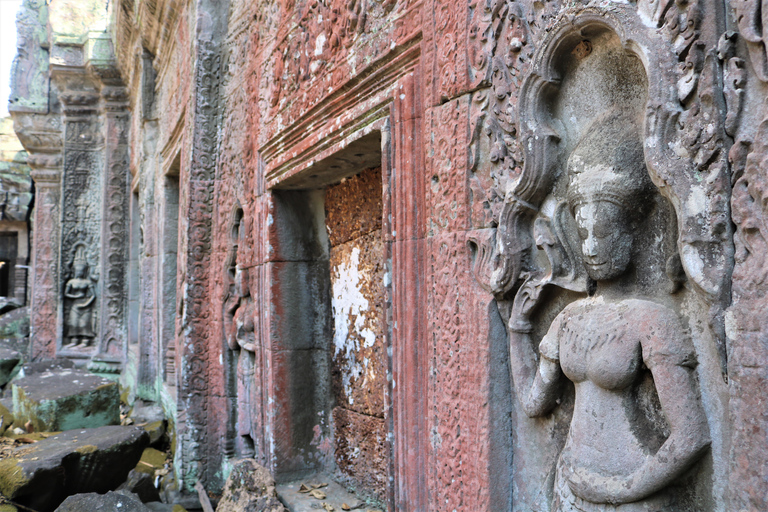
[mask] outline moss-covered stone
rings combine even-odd
[[[34,431],[67,430],[82,428],[91,428],[119,424],[119,389],[118,384],[81,370],[62,369],[36,374],[19,379],[11,383],[14,408],[15,426],[21,427],[30,422]]]
[[[162,469],[168,456],[165,453],[153,448],[146,448],[143,453],[135,469],[140,472],[150,474],[154,474],[154,471],[158,469]]]
[[[14,417],[12,413],[0,402],[0,436],[12,425],[14,421]]]
[[[23,469],[19,464],[18,458],[9,458],[0,461],[0,493],[7,498],[11,499],[15,497],[18,491],[30,481],[25,474]]]
[[[165,422],[163,420],[151,422],[143,426],[144,430],[150,435],[150,444],[153,444],[160,440],[165,432]]]
[[[92,445],[84,445],[84,446],[77,447],[76,452],[82,454],[86,454],[95,452],[99,449],[96,446]]]

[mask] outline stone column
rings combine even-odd
[[[31,316],[30,335],[31,342],[30,355],[33,359],[54,357],[56,352],[56,342],[60,336],[59,321],[59,245],[61,228],[60,221],[60,198],[62,167],[62,149],[61,122],[58,115],[33,113],[16,110],[13,114],[15,131],[29,153],[28,163],[32,169],[31,176],[37,186],[33,219],[31,269],[31,310],[36,313]]]

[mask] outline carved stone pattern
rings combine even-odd
[[[756,510],[768,508],[768,501],[764,489],[768,468],[764,462],[765,447],[763,441],[768,435],[768,410],[758,390],[763,389],[768,382],[765,369],[768,364],[768,349],[765,342],[765,334],[768,330],[768,322],[764,313],[768,305],[768,221],[768,182],[765,171],[768,166],[768,117],[762,121],[756,133],[754,145],[736,143],[732,151],[735,183],[732,198],[732,216],[737,228],[734,237],[735,249],[735,264],[733,272],[733,304],[729,310],[733,320],[729,353],[730,412],[734,428],[731,443],[729,510]],[[763,107],[765,113],[768,105]]]
[[[199,42],[197,75],[195,80],[196,88],[196,99],[193,165],[190,170],[189,180],[213,180],[216,160],[217,134],[220,114],[219,109],[219,97],[221,62],[221,56],[212,43],[208,42]]]
[[[191,488],[195,483],[190,480],[198,470],[203,472],[196,477],[206,480],[213,477],[213,466],[199,464],[205,459],[208,442],[208,369],[210,334],[215,330],[211,324],[210,291],[209,281],[212,240],[215,165],[217,160],[221,58],[216,46],[212,42],[198,41],[196,81],[197,87],[194,121],[194,140],[189,177],[188,199],[185,211],[188,219],[185,277],[187,284],[182,323],[185,327],[182,337],[179,356],[181,363],[179,378],[179,392],[180,406],[188,410],[183,435],[188,441],[183,457],[188,466],[183,477],[185,485]],[[212,474],[207,474],[207,467],[211,467]]]
[[[32,271],[32,281],[34,285],[31,303],[31,308],[35,313],[32,336],[36,342],[31,344],[31,356],[33,360],[54,357],[56,348],[58,317],[58,299],[59,295],[58,262],[59,253],[58,234],[59,192],[58,183],[51,186],[42,186],[38,184],[36,192],[35,224],[34,263]]]
[[[436,47],[434,76],[437,82],[437,96],[434,102],[438,102],[454,98],[466,91],[468,84],[468,66],[466,48],[467,30],[468,32],[467,21],[468,16],[466,3],[440,0],[434,0],[434,43]]]
[[[189,219],[187,265],[186,279],[188,284],[185,300],[184,318],[182,324],[187,326],[183,333],[180,358],[182,362],[180,376],[180,405],[188,411],[185,431],[195,436],[195,446],[199,446],[201,450],[186,452],[185,459],[191,462],[204,460],[203,447],[207,447],[207,389],[208,357],[211,313],[208,277],[210,272],[211,234],[213,218],[213,181],[191,181],[189,191],[189,206],[187,211]]]
[[[101,255],[99,251],[101,240],[101,193],[100,150],[103,149],[103,139],[99,132],[98,118],[75,117],[64,120],[64,172],[62,182],[60,269],[62,269],[60,288],[63,294],[65,284],[72,276],[72,250],[78,244],[85,244],[90,277],[96,281],[100,281],[101,269]],[[95,320],[97,339],[100,335],[98,327],[101,323],[101,298],[97,292],[92,310]],[[62,94],[69,99],[84,96],[90,102],[92,95],[72,91]]]
[[[329,2],[310,2],[294,6],[281,5],[277,16],[268,6],[264,6],[265,20],[274,20],[276,29],[264,30],[264,34],[274,34],[271,44],[265,46],[268,51],[259,72],[260,76],[259,89],[267,94],[261,104],[261,118],[269,121],[260,137],[268,141],[279,129],[279,125],[290,125],[332,90],[336,90],[364,68],[366,62],[372,62],[390,50],[390,44],[409,31],[404,26],[417,28],[418,9],[410,9],[409,2],[362,0],[333,0]],[[272,123],[277,118],[280,123]]]
[[[430,118],[428,138],[434,141],[427,146],[430,153],[426,161],[432,166],[428,173],[426,186],[428,211],[427,236],[433,236],[443,232],[465,230],[468,226],[467,195],[467,131],[468,97],[466,96],[429,110]]]
[[[717,339],[723,374],[727,371],[723,310],[730,302],[729,276],[733,266],[733,247],[730,241],[733,234],[729,200],[731,189],[730,171],[727,159],[730,144],[726,139],[724,105],[717,49],[719,34],[711,34],[702,14],[703,3],[699,1],[686,4],[671,4],[666,12],[657,11],[654,16],[662,35],[676,54],[679,65],[677,86],[680,105],[673,109],[669,106],[653,105],[649,107],[647,123],[657,128],[656,137],[665,137],[663,154],[666,164],[655,167],[659,178],[676,189],[681,198],[681,255],[688,274],[710,304],[709,324]],[[697,193],[703,193],[706,199],[704,208],[692,207],[688,197]],[[704,261],[702,272],[689,267],[692,261]],[[655,155],[647,155],[650,160]]]
[[[761,2],[753,0],[732,0],[731,4],[735,12],[735,18],[738,24],[739,29],[746,41],[751,61],[758,78],[764,82],[768,82],[768,28],[765,23],[765,7],[761,7]]]
[[[434,461],[430,466],[434,472],[430,488],[435,490],[431,510],[463,510],[466,505],[463,475],[463,467],[467,462],[468,449],[466,433],[461,429],[467,419],[461,390],[467,386],[462,377],[465,363],[464,329],[465,325],[463,295],[460,291],[461,247],[460,236],[455,234],[431,238],[430,247],[430,280],[428,309],[431,359],[430,425],[430,438]]]
[[[104,277],[102,303],[103,307],[102,316],[103,320],[101,350],[111,355],[120,356],[125,339],[125,308],[126,286],[125,278],[127,268],[125,255],[127,254],[128,186],[127,180],[130,175],[127,162],[128,150],[126,145],[120,143],[120,133],[127,131],[127,118],[120,116],[108,116],[109,132],[115,134],[110,141],[108,153],[110,160],[107,170],[105,192],[106,207],[104,213],[104,229],[103,233],[104,255],[103,263]]]
[[[522,80],[529,71],[534,49],[529,23],[536,21],[533,16],[525,17],[520,3],[509,1],[478,5],[470,25],[470,36],[483,43],[482,50],[471,58],[473,76],[477,85],[491,87],[474,93],[470,107],[470,186],[472,190],[472,227],[487,227],[498,223],[502,202],[509,185],[517,180],[523,166],[523,153],[518,140],[517,113],[517,101]]]

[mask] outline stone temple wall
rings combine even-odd
[[[161,402],[174,422],[177,472],[187,493],[200,478],[210,490],[221,487],[233,457],[254,457],[282,481],[325,470],[381,499],[389,510],[762,510],[768,508],[768,407],[762,395],[768,376],[765,192],[768,118],[768,61],[761,6],[753,0],[582,2],[392,0],[306,1],[119,0],[68,22],[55,14],[62,4],[27,1],[22,18],[16,94],[11,110],[37,186],[32,281],[32,345],[36,355],[86,355],[97,370],[116,366],[136,397]],[[71,347],[72,303],[78,294],[94,298],[92,317],[94,349]],[[342,285],[354,256],[371,278],[362,287]],[[381,218],[371,230],[342,241],[334,237],[365,222],[373,212]],[[49,16],[47,33],[34,23]]]

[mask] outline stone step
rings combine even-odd
[[[31,423],[33,431],[62,431],[84,428],[93,428],[120,423],[120,412],[119,387],[117,383],[83,370],[66,368],[45,369],[39,372],[30,372],[25,368],[29,365],[24,365],[24,377],[18,378],[11,382],[13,401],[14,426],[21,427]]]
[[[15,448],[7,459],[0,460],[0,493],[8,499],[39,512],[51,512],[67,497],[75,494],[92,492],[103,493],[118,487],[136,465],[149,441],[149,436],[142,428],[133,426],[105,426],[93,429],[70,430],[32,444]]]

